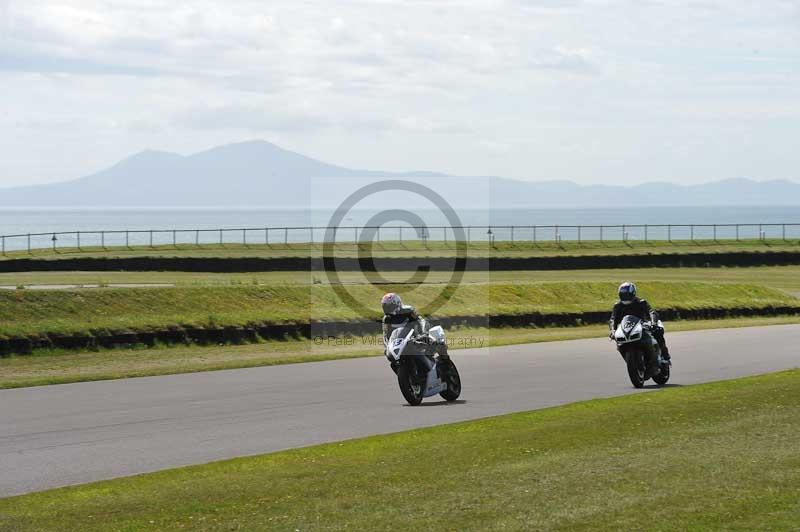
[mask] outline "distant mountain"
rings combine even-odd
[[[549,181],[531,182],[495,177],[459,177],[431,172],[388,172],[350,169],[325,163],[284,149],[262,140],[221,146],[189,156],[157,151],[145,151],[128,158],[105,170],[83,178],[54,184],[0,189],[0,206],[75,207],[147,207],[256,206],[294,208],[336,206],[349,194],[364,184],[391,179],[402,179],[421,183],[435,190],[456,207],[575,207],[592,208],[632,206],[800,205],[800,184],[789,181],[758,182],[745,179],[735,179],[690,186],[683,186],[666,183],[649,183],[632,187],[604,185],[581,186],[569,181]],[[387,200],[410,207],[423,205],[422,199],[410,197],[398,200],[403,193],[385,193],[369,200],[382,205]]]

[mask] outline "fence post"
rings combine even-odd
[[[758,235],[759,241],[766,240],[766,236],[763,230],[763,228],[762,224],[759,224],[759,237]]]
[[[31,252],[30,234],[27,234],[27,246],[28,254],[32,253]]]
[[[244,247],[245,245],[246,247],[246,229],[242,229],[243,239],[242,243]]]
[[[176,234],[176,230],[174,230],[172,231],[173,239],[173,247],[177,247]]]
[[[269,228],[266,228],[264,229],[265,233],[265,245],[269,246]]]
[[[533,242],[535,246],[537,242],[537,227],[535,224],[532,228],[533,234]]]
[[[150,248],[153,248],[153,230],[150,230],[149,233],[149,242]]]
[[[644,227],[644,239],[646,244],[647,244],[649,239],[648,230],[648,224],[645,224]]]
[[[717,242],[717,226],[715,223],[713,226],[713,241],[716,242]]]
[[[310,243],[313,247],[314,241],[314,227],[309,227],[310,237]]]
[[[782,224],[782,237],[783,241],[786,241],[786,224]]]
[[[398,233],[399,241],[402,245],[403,240],[402,233],[403,226],[398,226]]]
[[[514,243],[515,231],[515,226],[512,225],[511,228],[511,241],[512,245]]]
[[[622,239],[624,243],[627,239],[626,234],[626,225],[623,225],[622,228]]]
[[[288,227],[285,227],[284,230],[285,236],[284,240],[285,240],[284,244],[288,246]]]
[[[580,225],[579,224],[577,229],[578,231],[577,237],[578,239],[578,244],[580,244],[582,235],[581,236],[582,230],[582,226]]]
[[[690,227],[690,240],[693,241],[694,241],[694,224],[691,224]]]
[[[4,236],[2,236],[2,255],[6,256],[5,255],[6,253],[5,249],[6,237]]]
[[[80,252],[81,248],[81,232],[79,231],[77,231],[77,248]]]
[[[738,242],[740,239],[739,228],[739,224],[737,223],[735,227],[736,235],[736,241]]]
[[[354,244],[358,245],[358,229],[357,227],[353,227],[354,233]]]
[[[469,244],[471,241],[471,226],[468,226],[467,229],[467,243]]]
[[[559,240],[559,227],[560,226],[556,225],[554,227],[554,241],[557,243]]]
[[[101,231],[101,248],[105,250],[105,231]]]
[[[669,223],[667,227],[668,229],[668,242],[672,242],[671,233],[671,229],[672,225],[670,224]]]
[[[129,248],[129,232],[127,229],[125,232],[125,244],[126,248]]]
[[[602,225],[600,225],[599,230],[600,231],[599,236],[600,242],[602,243],[604,239],[604,226]]]
[[[195,233],[196,233],[195,238],[196,236],[195,241],[196,247],[199,247],[199,230],[196,230]]]

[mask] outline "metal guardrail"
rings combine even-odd
[[[337,227],[333,232],[333,239],[338,243],[362,242],[360,237],[366,230],[378,242],[437,241],[447,243],[456,241],[458,233],[462,233],[467,242],[554,243],[565,241],[576,243],[591,241],[600,242],[622,241],[657,242],[685,241],[800,240],[800,223],[762,223],[758,224],[627,224],[605,225],[505,225],[452,227],[448,226],[427,226],[423,227],[401,226],[351,226]],[[4,255],[11,251],[31,253],[36,250],[81,249],[85,248],[136,247],[194,246],[235,244],[240,245],[258,245],[321,244],[326,237],[327,227],[299,227],[188,229],[108,230],[56,232],[0,235],[0,246]]]

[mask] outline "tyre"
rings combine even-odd
[[[668,381],[670,377],[670,365],[667,363],[665,363],[660,366],[660,373],[653,377],[653,381],[657,384],[661,386],[665,385]]]
[[[645,367],[642,354],[638,351],[634,351],[627,352],[626,357],[626,363],[629,377],[632,383],[635,388],[642,388],[645,381]]]
[[[397,371],[398,382],[401,393],[409,405],[416,406],[422,403],[424,390],[422,385],[418,383],[416,376],[416,372],[412,370],[409,364],[402,364]]]
[[[459,373],[455,365],[450,361],[446,370],[444,381],[447,383],[447,389],[441,392],[440,396],[447,401],[455,401],[460,396],[461,390],[461,382]]]

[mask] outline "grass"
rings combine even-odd
[[[684,268],[603,269],[557,271],[503,271],[465,272],[463,283],[568,282],[582,281],[619,283],[623,280],[631,279],[637,282],[650,281],[706,281],[718,283],[754,283],[783,290],[800,296],[800,266],[762,266],[758,267]],[[165,283],[183,286],[306,285],[317,283],[328,284],[325,273],[312,272],[203,273],[199,272],[118,272],[34,272],[0,273],[0,286],[67,285],[159,284]],[[338,274],[344,284],[362,284],[366,282],[364,275],[358,272],[342,272]],[[446,283],[450,276],[450,272],[430,272],[424,283]],[[401,283],[409,278],[409,272],[381,272],[382,276],[391,281]]]
[[[497,241],[491,246],[486,242],[471,242],[468,246],[469,256],[514,256],[518,257],[539,256],[588,255],[715,253],[736,251],[747,252],[796,251],[800,248],[798,239],[740,240],[700,240],[655,241],[631,240],[624,242],[620,240],[592,241],[533,242],[525,240],[515,241]],[[322,255],[322,245],[305,243],[293,244],[274,243],[269,245],[253,243],[249,245],[235,244],[203,244],[197,246],[190,242],[174,245],[140,246],[84,247],[80,249],[67,247],[54,250],[49,248],[26,251],[8,251],[0,260],[27,258],[41,258],[52,259],[82,257],[138,257],[142,256],[165,257],[318,257]],[[426,244],[415,241],[383,241],[372,246],[372,255],[380,257],[415,256],[452,256],[457,252],[454,242],[430,241]],[[356,246],[352,243],[336,244],[334,249],[336,256],[355,256],[369,248],[365,245]]]
[[[430,528],[460,530],[794,530],[800,521],[800,456],[794,443],[800,440],[800,370],[776,374],[585,402],[554,408],[160,472],[0,500],[0,529],[10,530],[389,530]]]
[[[255,344],[223,346],[183,346],[119,349],[78,352],[54,350],[36,351],[34,355],[12,356],[0,358],[0,389],[183,373],[287,364],[383,355],[378,330],[375,336],[328,339],[321,341],[303,340],[272,341]],[[606,325],[556,328],[463,328],[447,331],[451,349],[485,347],[603,337],[607,331]],[[727,328],[800,323],[800,316],[764,318],[734,318],[718,320],[677,321],[666,324],[670,332],[719,328]]]
[[[101,334],[124,331],[142,331],[182,326],[239,326],[254,323],[275,323],[367,319],[380,319],[378,301],[383,292],[394,290],[404,295],[426,314],[426,306],[441,293],[443,287],[435,285],[374,286],[364,284],[347,287],[348,292],[369,311],[363,315],[344,305],[332,287],[323,285],[207,286],[188,287],[34,291],[30,290],[0,291],[0,336],[12,337],[51,334]],[[608,310],[617,287],[616,282],[594,282],[582,282],[462,284],[450,293],[450,300],[435,313],[439,316],[518,314],[529,312],[558,313]],[[752,284],[654,281],[641,283],[641,290],[656,307],[691,309],[716,308],[760,308],[798,304],[798,299],[779,290]]]

